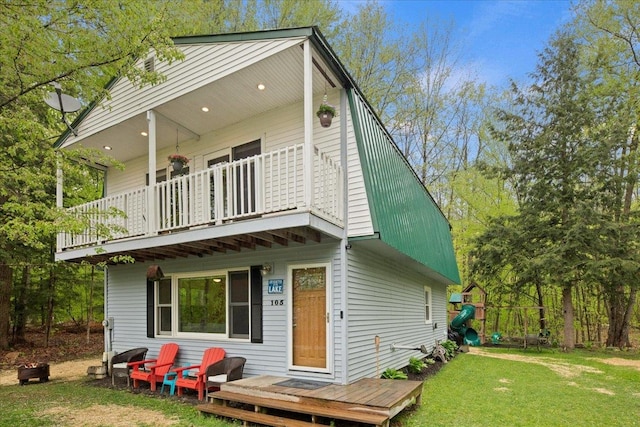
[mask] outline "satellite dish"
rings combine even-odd
[[[72,113],[78,111],[81,107],[80,102],[75,98],[65,94],[60,93],[60,94],[53,92],[49,92],[45,99],[45,103],[51,107],[63,113]]]
[[[77,132],[72,127],[65,115],[67,113],[72,113],[78,111],[81,107],[81,103],[75,98],[62,93],[60,84],[56,82],[52,83],[55,89],[55,92],[48,92],[45,101],[46,104],[62,113],[62,120],[73,133],[77,137]]]

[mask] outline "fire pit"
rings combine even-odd
[[[45,363],[30,363],[18,367],[18,378],[20,385],[24,385],[28,383],[30,379],[34,378],[38,378],[41,383],[49,381],[50,369],[49,364]]]

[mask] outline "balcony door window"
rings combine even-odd
[[[224,168],[220,170],[217,183],[214,173],[210,174],[209,182],[210,202],[210,220],[218,220],[216,213],[216,203],[220,203],[219,209],[222,211],[219,213],[225,217],[228,215],[228,208],[226,192],[227,178],[227,173]],[[227,164],[229,161],[229,154],[223,154],[220,152],[216,152],[205,158],[207,168],[211,169],[219,165]]]
[[[235,182],[235,189],[236,202],[235,200],[236,215],[244,215],[256,212],[256,170],[254,161],[242,165],[236,168],[234,176]],[[232,160],[237,161],[261,154],[261,141],[258,139],[232,148]]]

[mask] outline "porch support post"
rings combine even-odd
[[[149,183],[147,189],[146,217],[147,223],[146,235],[157,235],[157,230],[155,222],[156,216],[154,190],[156,182],[156,171],[157,167],[156,162],[156,113],[152,110],[147,110],[148,134],[148,169]]]
[[[313,160],[314,156],[313,147],[313,93],[312,70],[312,49],[309,39],[304,41],[304,91],[303,95],[304,113],[303,119],[304,121],[304,156],[303,160],[304,192],[304,202],[307,210],[311,210],[313,199],[313,191],[314,185],[313,180],[314,174]]]
[[[56,158],[56,207],[62,209],[63,207],[63,181],[62,160],[60,152],[57,150],[55,154]],[[63,233],[57,233],[57,251],[62,251],[63,247]]]

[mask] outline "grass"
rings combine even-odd
[[[508,350],[493,349],[486,351],[493,355],[512,358],[532,357],[535,363],[464,354],[451,361],[433,378],[425,382],[421,408],[399,416],[396,422],[403,426],[440,426],[463,425],[468,427],[481,426],[640,426],[640,371],[632,367],[613,366],[603,363],[598,359],[624,356],[583,351],[563,353],[552,350]]]
[[[66,382],[51,382],[39,384],[0,386],[0,425],[5,426],[90,426],[157,426],[164,425],[183,426],[225,427],[236,425],[213,417],[204,416],[191,405],[163,398],[154,398],[141,394],[134,394],[126,390],[115,390],[89,385],[86,380]],[[105,405],[111,409],[104,414],[96,413],[96,405]],[[143,419],[138,419],[132,416],[141,414]]]
[[[393,419],[392,427],[433,426],[640,426],[640,371],[634,367],[615,366],[603,363],[602,358],[626,357],[623,352],[617,354],[580,351],[566,354],[552,350],[519,350],[491,349],[485,351],[494,357],[466,354],[460,355],[443,367],[438,374],[425,381],[421,408],[404,412]],[[44,384],[0,386],[0,425],[41,426],[80,425],[103,426],[155,426],[164,425],[159,420],[174,421],[176,426],[197,426],[226,427],[236,425],[213,417],[201,415],[193,406],[169,399],[91,386],[84,380],[72,382],[52,382]],[[95,405],[115,405],[103,419],[96,415]],[[153,410],[138,420],[129,417],[133,414],[142,414]],[[75,422],[68,417],[74,413],[78,415]],[[502,359],[524,358],[530,358],[526,361]]]

